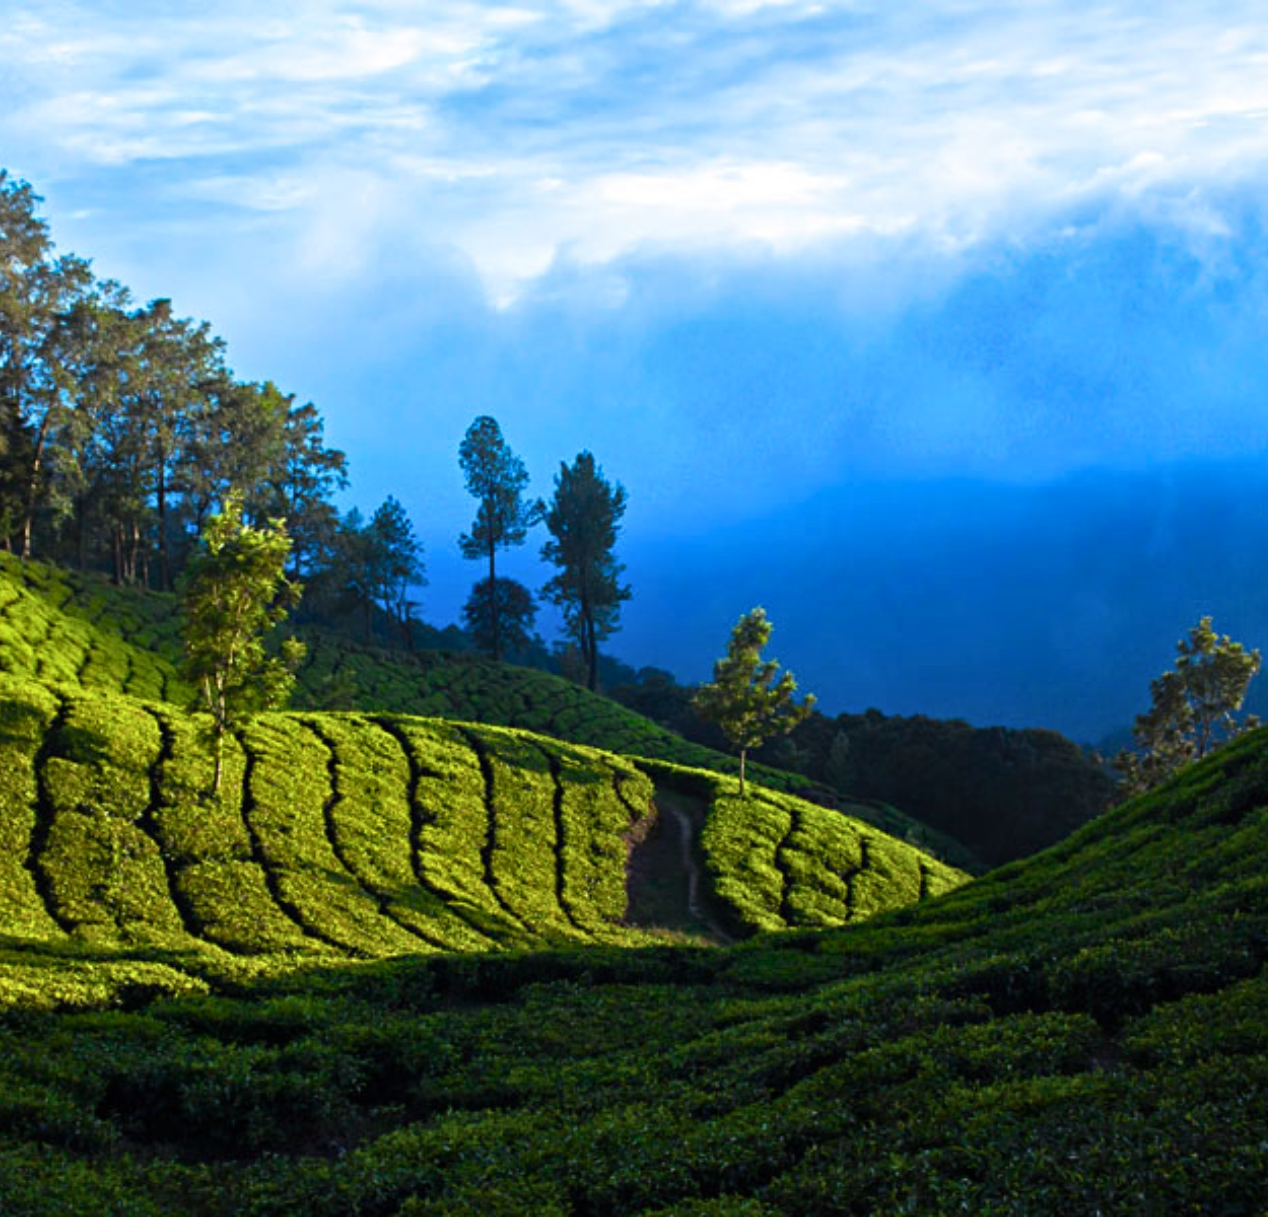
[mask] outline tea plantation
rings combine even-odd
[[[1161,789],[1097,819],[1055,848],[974,881],[862,821],[760,786],[742,801],[730,775],[661,758],[621,755],[509,726],[367,708],[263,714],[231,734],[221,797],[207,796],[212,760],[203,728],[162,649],[172,636],[169,600],[126,596],[46,569],[3,562],[0,616],[0,1213],[34,1217],[70,1214],[418,1217],[501,1214],[763,1217],[827,1214],[1261,1214],[1268,1142],[1268,728],[1243,737]],[[680,856],[664,834],[676,824],[700,906],[679,920],[642,916],[630,878]]]
[[[15,1214],[615,1215],[1262,1213],[1268,1140],[1268,730],[1245,737],[1161,790],[1098,819],[1057,848],[944,895],[845,929],[781,932],[722,949],[666,944],[473,953],[418,949],[388,959],[357,958],[397,935],[511,932],[533,907],[551,910],[538,934],[565,939],[603,921],[606,896],[560,872],[504,880],[488,838],[433,881],[438,903],[404,897],[399,862],[376,850],[378,835],[410,838],[410,865],[430,857],[440,821],[406,827],[407,809],[384,798],[375,827],[354,824],[355,781],[398,781],[385,733],[360,716],[264,720],[240,742],[238,802],[217,857],[203,826],[177,812],[186,742],[141,709],[124,723],[120,701],[30,695],[5,727],[12,768],[40,755],[57,776],[27,827],[45,864],[6,872],[8,1000],[0,1025],[0,1211]],[[529,744],[526,736],[400,720],[414,804],[446,772],[473,795],[513,780],[500,769]],[[91,798],[137,833],[117,846],[128,880],[59,878],[54,860]],[[263,809],[279,776],[271,761],[283,738],[318,753],[317,723],[333,781],[293,795],[309,810],[288,834]],[[197,866],[255,868],[255,906],[211,937],[206,892],[166,901]],[[69,758],[91,756],[102,706],[135,741],[136,762],[97,765],[73,782]],[[257,919],[293,965],[270,974],[227,946]],[[753,858],[752,920],[796,902]],[[552,835],[552,800],[529,797],[514,832]],[[778,824],[784,835],[765,852],[797,871],[806,823]],[[352,776],[355,749],[381,749],[381,777]],[[133,792],[157,756],[158,799]],[[732,824],[712,844],[722,854],[749,838]],[[528,789],[555,773],[550,764],[524,770]]]
[[[473,653],[391,651],[360,646],[346,639],[310,630],[304,634],[308,650],[294,701],[296,706],[424,715],[516,727],[619,754],[652,758],[724,773],[738,773],[737,759],[687,741],[617,703],[544,671],[493,662]],[[187,706],[193,693],[178,678],[176,666],[180,648],[178,605],[174,596],[114,587],[101,578],[34,563],[22,564],[0,553],[0,671],[118,691]],[[841,810],[921,847],[957,867],[980,872],[978,860],[958,842],[881,802],[846,803]],[[796,774],[752,764],[750,770],[767,788],[836,801],[837,795]]]

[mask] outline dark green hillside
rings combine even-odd
[[[150,1001],[166,957],[90,1012],[12,1011],[0,1020],[0,1210],[25,1215],[81,1212],[409,1217],[491,1213],[813,1217],[822,1214],[1249,1214],[1262,1212],[1268,1141],[1268,730],[1235,743],[1167,788],[1095,821],[1059,847],[935,900],[845,930],[775,934],[726,950],[673,946],[338,962],[314,949],[311,969],[255,984],[212,980],[224,992]],[[34,944],[21,953],[29,1002],[64,978],[66,964]]]
[[[420,715],[514,727],[623,755],[647,757],[727,773],[738,771],[736,759],[688,741],[614,702],[546,672],[497,663],[472,653],[387,651],[363,647],[318,631],[306,634],[309,649],[294,704],[313,709],[340,709]],[[175,665],[180,649],[177,603],[173,596],[114,586],[100,578],[0,556],[0,641],[0,670],[35,679],[125,692],[142,698],[188,704],[191,692],[178,678]],[[840,809],[964,868],[980,871],[978,860],[958,843],[880,802],[847,803]],[[752,766],[755,779],[771,789],[835,799],[835,794],[800,776],[768,767]]]

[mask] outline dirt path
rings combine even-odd
[[[705,807],[698,801],[669,790],[658,789],[655,801],[658,812],[657,823],[645,841],[631,849],[627,873],[628,908],[626,920],[631,925],[672,930],[723,944],[735,941],[718,923],[709,906],[708,891],[697,856],[696,835],[704,819]]]

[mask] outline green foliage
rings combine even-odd
[[[725,657],[715,662],[713,680],[701,686],[693,699],[693,705],[702,717],[717,724],[740,753],[740,798],[745,796],[745,762],[748,749],[759,746],[772,736],[789,732],[808,716],[816,698],[808,694],[799,705],[792,699],[797,687],[793,674],[786,671],[777,677],[779,666],[774,660],[762,660],[761,651],[769,640],[772,630],[763,608],[758,607],[741,617],[733,629]]]
[[[212,716],[217,760],[212,789],[220,789],[222,739],[228,727],[258,710],[286,704],[294,683],[293,670],[303,658],[304,646],[292,638],[285,641],[280,657],[266,653],[266,634],[284,620],[301,590],[283,575],[290,544],[281,520],[259,529],[243,522],[241,499],[231,496],[222,512],[210,521],[200,550],[190,562],[182,586],[186,678],[199,687],[203,704]]]
[[[1115,760],[1129,792],[1135,793],[1155,787],[1181,767],[1206,756],[1210,751],[1257,724],[1253,719],[1243,725],[1237,719],[1250,682],[1259,671],[1261,659],[1259,650],[1247,652],[1242,644],[1214,633],[1211,616],[1205,616],[1177,646],[1178,656],[1175,667],[1151,682],[1152,708],[1137,718],[1134,734],[1141,753],[1124,752]]]

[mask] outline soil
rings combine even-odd
[[[705,818],[705,807],[700,801],[670,790],[658,789],[655,800],[656,823],[644,839],[631,847],[627,867],[627,925],[668,930],[717,943],[728,943],[734,940],[720,925],[710,906],[707,885],[699,859],[698,835]]]

